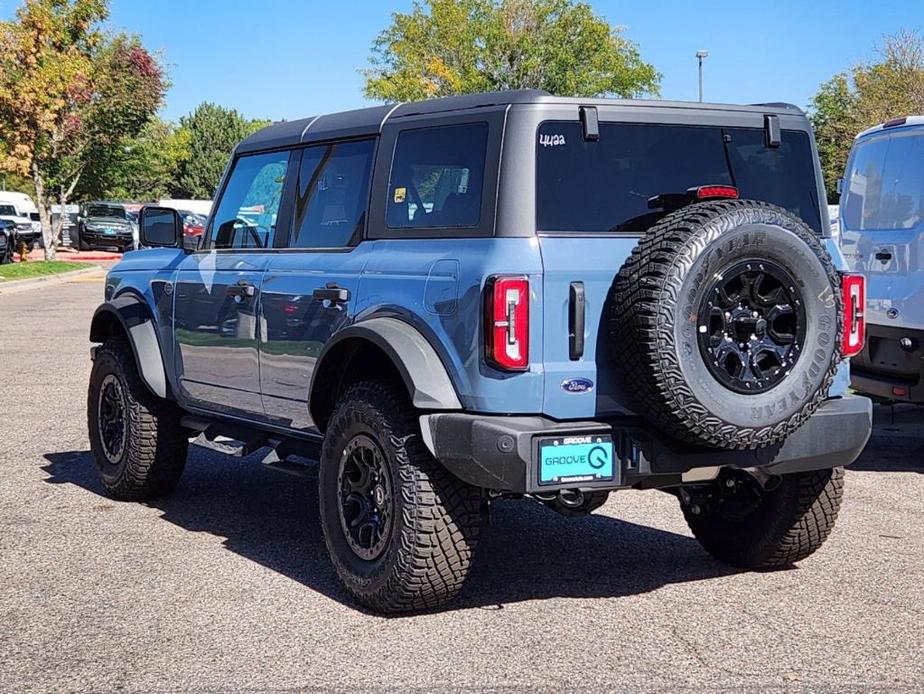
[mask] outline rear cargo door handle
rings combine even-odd
[[[569,293],[569,356],[571,360],[578,360],[584,355],[585,316],[586,310],[585,291],[583,282],[571,282]]]
[[[892,253],[887,250],[878,251],[875,255],[876,259],[884,263],[889,262],[892,258]]]
[[[312,295],[314,299],[330,301],[332,303],[345,303],[349,301],[351,297],[349,289],[338,287],[335,283],[329,283],[326,287],[314,289]]]

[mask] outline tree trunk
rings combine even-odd
[[[52,215],[51,210],[51,199],[49,198],[45,188],[44,181],[39,170],[37,161],[32,161],[32,176],[37,198],[37,203],[42,231],[45,261],[55,260],[56,250],[54,242],[54,236],[51,219]]]
[[[66,210],[65,210],[69,195],[62,186],[59,195],[59,207],[60,211],[58,223],[53,229],[53,238],[63,244],[63,236],[62,232],[64,227]]]

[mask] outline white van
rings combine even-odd
[[[0,219],[7,219],[16,223],[17,244],[20,239],[30,245],[30,246],[41,239],[41,226],[38,209],[31,197],[26,194],[12,191],[0,191]]]
[[[924,403],[924,242],[924,116],[910,116],[891,120],[860,133],[856,138],[847,162],[845,178],[841,180],[840,217],[841,248],[851,270],[864,273],[867,279],[867,343],[861,354],[851,359],[852,386],[860,392],[892,400]]]

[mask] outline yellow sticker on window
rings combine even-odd
[[[394,195],[393,197],[394,203],[399,204],[404,202],[406,198],[406,187],[396,187],[394,191]]]

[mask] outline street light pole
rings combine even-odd
[[[700,50],[695,53],[698,60],[699,84],[699,102],[703,102],[703,59],[708,57],[708,51],[704,50]]]

